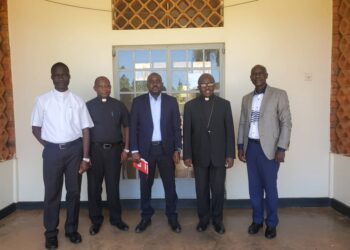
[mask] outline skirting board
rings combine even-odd
[[[14,212],[15,210],[16,212],[16,205],[17,204],[13,203],[4,208],[0,210],[0,220],[5,217]]]
[[[296,207],[331,207],[343,214],[350,217],[350,207],[334,199],[323,197],[317,198],[279,198],[279,208]],[[0,220],[18,209],[20,210],[43,209],[43,202],[19,202],[16,204],[14,203],[0,210]],[[249,199],[239,199],[237,200],[225,200],[224,207],[227,208],[250,208],[250,203]],[[140,205],[140,199],[125,199],[121,201],[123,209],[139,209]],[[196,208],[196,199],[180,199],[177,206],[179,209],[184,208]],[[165,199],[152,199],[152,206],[157,209],[164,209],[165,205]],[[85,201],[81,201],[81,208],[87,208],[89,202]],[[103,201],[102,205],[107,208],[107,202]],[[60,206],[65,207],[65,202],[62,202]]]
[[[350,207],[345,204],[341,202],[336,200],[337,199],[331,199],[331,207],[342,214],[347,216],[350,217]]]
[[[326,207],[330,206],[330,199],[321,197],[319,198],[279,198],[279,207],[283,208],[286,207]],[[238,199],[236,200],[225,200],[224,207],[227,208],[250,208],[250,203],[249,199]],[[16,204],[18,209],[39,209],[43,208],[43,202],[20,202]],[[122,199],[121,202],[123,208],[134,209],[139,209],[140,205],[140,199]],[[177,206],[179,208],[196,208],[196,199],[179,199]],[[152,206],[157,209],[163,209],[165,206],[165,199],[152,199]],[[83,208],[88,206],[88,201],[81,201],[81,207]],[[103,207],[107,207],[107,202],[103,200],[102,205]],[[64,200],[61,204],[62,207],[65,207],[65,203]]]

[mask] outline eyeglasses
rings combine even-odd
[[[199,85],[201,88],[212,87],[214,86],[214,83],[200,83]]]

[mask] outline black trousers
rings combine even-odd
[[[110,223],[113,224],[119,222],[121,219],[121,209],[119,191],[119,185],[121,166],[121,148],[120,144],[113,144],[109,147],[106,147],[102,144],[92,144],[90,149],[91,153],[91,159],[92,167],[87,171],[88,181],[88,189],[89,211],[89,215],[90,219],[93,224],[102,224],[103,220],[101,199],[103,178],[105,179]]]
[[[82,141],[79,139],[65,145],[46,143],[43,152],[43,176],[45,188],[44,207],[44,226],[46,230],[45,234],[46,238],[58,235],[59,213],[63,182],[63,178],[64,176],[67,193],[66,196],[66,203],[67,213],[65,225],[65,232],[67,233],[76,232],[78,227],[79,212],[80,204],[81,176],[79,173],[80,164],[82,160],[83,154]]]
[[[223,212],[224,196],[225,188],[226,168],[223,166],[219,167],[213,166],[211,163],[208,167],[194,166],[195,180],[196,191],[197,199],[197,211],[200,222],[207,224],[212,217],[213,222],[221,223],[223,219]],[[212,197],[210,201],[210,192]]]
[[[166,207],[166,214],[169,220],[176,219],[177,217],[176,207],[178,198],[177,197],[175,183],[175,165],[172,158],[172,155],[167,155],[163,153],[162,144],[158,145],[151,146],[151,152],[147,160],[149,164],[149,171],[148,175],[147,175],[139,171],[140,181],[141,203],[141,215],[143,219],[150,219],[154,213],[154,210],[151,205],[151,195],[152,187],[154,180],[156,165],[159,170],[160,176],[162,180],[165,193]]]

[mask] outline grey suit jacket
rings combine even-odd
[[[292,125],[288,97],[286,91],[268,86],[267,85],[260,109],[260,114],[258,126],[261,146],[267,158],[271,160],[275,158],[277,147],[288,149],[290,141],[291,129]],[[246,152],[248,141],[248,136],[250,127],[252,103],[252,100],[254,92],[252,92],[243,97],[242,102],[240,119],[238,133],[238,144],[244,144],[244,152]]]

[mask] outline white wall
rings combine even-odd
[[[350,157],[339,155],[332,154],[332,168],[334,185],[333,192],[333,198],[347,205],[348,206],[350,206],[350,191],[349,193],[350,187]]]
[[[18,185],[19,201],[42,201],[43,194],[41,147],[30,133],[30,116],[35,97],[52,88],[49,71],[52,64],[58,61],[64,61],[70,68],[72,77],[70,89],[87,100],[93,97],[92,83],[96,76],[105,75],[112,79],[112,45],[147,45],[193,43],[225,43],[226,50],[225,75],[225,97],[231,101],[236,129],[238,124],[240,104],[242,96],[253,89],[249,80],[250,68],[259,62],[268,68],[270,85],[285,89],[289,94],[293,123],[291,146],[287,154],[286,162],[280,169],[279,177],[280,197],[329,197],[329,122],[332,4],[332,0],[264,0],[234,7],[225,8],[225,27],[220,28],[151,30],[129,31],[112,31],[111,26],[111,13],[72,8],[54,4],[40,0],[8,0],[11,53],[14,93],[18,167]],[[227,178],[227,195],[229,199],[248,198],[247,176],[245,166],[237,161],[233,169],[229,170]],[[110,8],[110,0],[73,0],[69,3],[93,6],[106,9]],[[304,77],[305,73],[312,73],[312,81],[305,81]],[[86,199],[86,185],[84,181],[82,198]],[[241,1],[225,1],[225,6]]]
[[[226,87],[226,97],[232,101],[235,123],[239,122],[239,109],[241,97],[252,89],[252,85],[249,81],[249,77],[251,66],[257,63],[265,64],[269,73],[268,81],[271,85],[285,89],[289,95],[293,126],[290,149],[286,154],[286,163],[281,165],[279,173],[279,191],[280,197],[328,197],[329,114],[331,41],[331,16],[332,8],[331,1],[310,0],[306,1],[298,0],[262,0],[255,3],[225,9],[225,36],[227,65]],[[248,190],[245,165],[239,164],[229,175],[230,179],[229,186],[231,191],[229,195],[233,198],[246,198]],[[312,81],[304,81],[304,73],[312,73]]]
[[[15,161],[17,160],[8,160],[10,161],[0,162],[0,210],[10,205],[15,202],[15,192],[16,194],[14,177]]]

